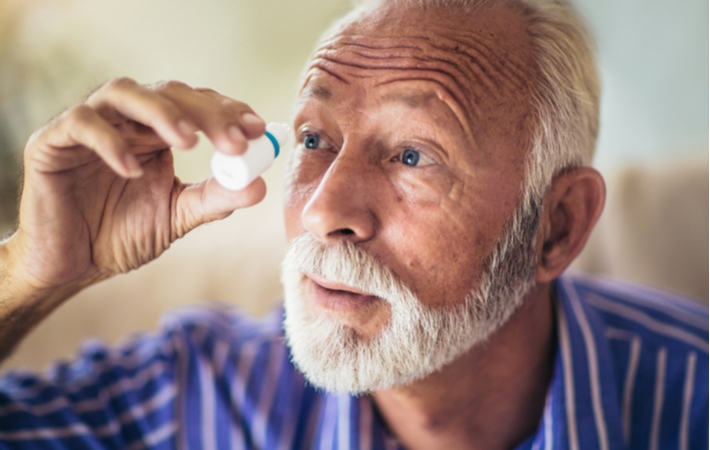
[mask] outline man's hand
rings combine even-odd
[[[266,126],[248,106],[207,89],[193,89],[181,83],[169,81],[148,89],[129,79],[116,79],[102,86],[82,104],[69,109],[31,137],[24,153],[24,178],[18,230],[0,249],[0,292],[6,290],[0,301],[0,322],[8,317],[7,312],[24,297],[38,298],[39,293],[66,292],[65,297],[98,280],[137,268],[157,257],[174,241],[202,223],[226,217],[238,208],[253,205],[265,196],[265,184],[260,178],[240,193],[228,191],[211,179],[195,184],[185,184],[175,177],[170,147],[189,149],[197,143],[196,131],[202,131],[223,153],[240,154],[246,150],[247,140],[262,136]]]

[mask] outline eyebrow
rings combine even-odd
[[[324,86],[320,85],[313,85],[306,88],[305,96],[315,98],[322,101],[327,102],[332,97],[332,93],[329,89]]]
[[[398,91],[396,92],[386,94],[383,98],[384,101],[402,103],[411,108],[420,108],[429,101],[432,97],[436,97],[436,94],[429,92],[404,92]]]

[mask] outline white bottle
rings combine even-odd
[[[222,187],[234,191],[238,191],[245,188],[268,168],[279,154],[281,148],[287,141],[289,129],[288,125],[277,123],[269,123],[266,127],[266,134],[257,139],[249,141],[247,151],[241,155],[227,155],[218,151],[214,152],[211,161],[211,170],[214,177]]]

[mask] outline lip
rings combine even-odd
[[[349,313],[360,311],[364,308],[369,307],[381,300],[377,297],[343,284],[327,280],[314,275],[308,274],[305,277],[308,282],[314,303],[321,308],[338,313]]]

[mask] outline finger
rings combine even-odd
[[[211,98],[215,101],[220,102],[224,108],[228,110],[231,117],[239,117],[239,124],[243,133],[247,139],[255,139],[263,135],[266,129],[266,124],[264,120],[255,113],[251,107],[244,103],[235,100],[220,94],[214,90],[197,88],[197,90],[206,96]]]
[[[221,152],[228,154],[242,154],[246,149],[248,140],[261,136],[265,130],[265,124],[253,111],[248,105],[221,95],[212,90],[204,89],[194,90],[178,85],[171,85],[159,91],[181,108],[204,133]]]
[[[117,111],[121,116],[135,121],[151,128],[166,142],[172,146],[185,149],[193,147],[197,143],[196,128],[188,116],[176,105],[168,99],[154,91],[143,86],[128,78],[119,78],[107,83],[90,97],[86,103],[94,108],[101,114],[106,116]]]
[[[184,189],[178,196],[172,222],[171,239],[174,240],[183,236],[188,232],[202,224],[227,217],[237,209],[248,207],[260,202],[266,196],[266,184],[262,178],[258,178],[246,188],[237,192],[228,190],[220,186],[212,177],[211,178],[196,184],[186,185]]]
[[[121,177],[136,177],[142,175],[142,170],[137,160],[128,150],[127,145],[115,128],[108,123],[94,110],[90,107],[85,105],[78,105],[68,110],[60,116],[58,120],[31,140],[29,156],[40,162],[39,170],[48,171],[59,171],[73,168],[74,162],[62,156],[62,152],[71,147],[82,146],[91,150]]]

